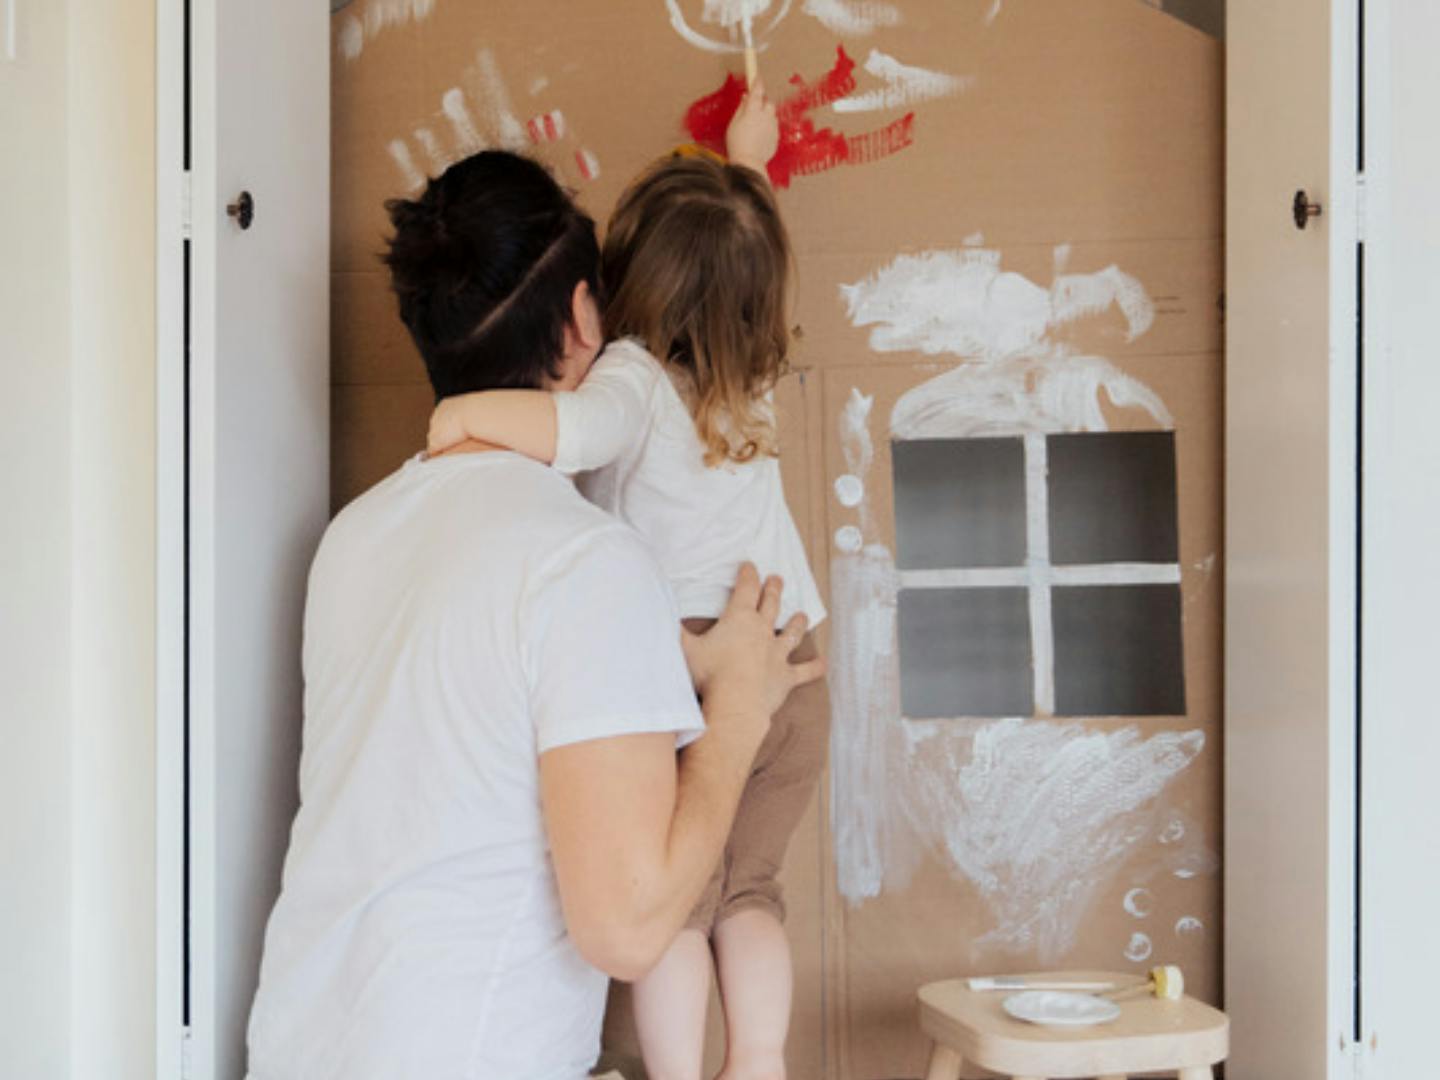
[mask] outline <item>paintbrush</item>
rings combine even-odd
[[[753,16],[747,8],[742,15],[742,32],[745,48],[745,60],[747,89],[752,88],[756,80],[758,72],[758,63],[753,38]]]

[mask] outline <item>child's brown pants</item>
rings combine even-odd
[[[686,925],[709,935],[720,922],[742,910],[752,908],[767,910],[783,922],[785,910],[778,876],[791,835],[805,813],[825,763],[830,729],[830,704],[827,684],[823,679],[795,688],[772,719],[771,729],[758,752],[743,794],[722,859]],[[792,661],[809,660],[818,654],[812,635],[807,634],[791,656]],[[693,632],[702,632],[715,624],[713,619],[685,619],[685,625]]]

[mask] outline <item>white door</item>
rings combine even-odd
[[[1229,5],[1227,243],[1227,448],[1225,1004],[1232,1021],[1233,1051],[1226,1074],[1236,1080],[1325,1080],[1349,1074],[1357,1021],[1355,1005],[1355,789],[1357,358],[1356,344],[1358,0],[1268,0]],[[1291,212],[1300,190],[1324,211],[1299,229]]]
[[[245,1074],[244,1033],[255,985],[265,922],[276,894],[296,793],[301,716],[300,627],[308,566],[328,516],[329,25],[323,0],[188,0],[191,104],[188,122],[193,224],[189,246],[189,337],[185,496],[188,508],[187,583],[188,869],[188,1004],[190,1075],[200,1080],[239,1080]],[[173,30],[177,9],[173,2],[161,21]],[[242,193],[248,193],[250,217],[240,218]]]
[[[1362,655],[1361,724],[1362,771],[1361,1017],[1367,1077],[1397,1080],[1440,1075],[1436,1044],[1434,971],[1440,970],[1440,730],[1433,680],[1440,657],[1440,570],[1440,428],[1434,416],[1440,400],[1440,339],[1435,329],[1440,303],[1440,142],[1435,133],[1435,107],[1440,98],[1440,71],[1433,54],[1440,37],[1440,5],[1402,0],[1366,0],[1365,274],[1364,287]]]

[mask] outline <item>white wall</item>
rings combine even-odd
[[[72,935],[73,965],[71,1039],[74,1080],[146,1080],[154,1076],[155,874],[155,458],[155,0],[109,0],[73,6],[69,30],[69,136],[72,472]]]
[[[70,407],[67,157],[67,4],[59,0],[24,5],[18,62],[7,61],[0,49],[0,236],[6,237],[0,267],[0,519],[0,736],[0,867],[0,1077],[52,1078],[68,1075],[70,999],[70,714]]]
[[[0,867],[0,1076],[30,1080],[153,1077],[154,835],[153,701],[154,341],[153,0],[77,5],[61,0],[18,0],[18,61],[7,61],[0,42],[0,237],[0,521]]]
[[[1440,604],[1440,428],[1434,420],[1440,401],[1440,339],[1435,330],[1440,301],[1440,142],[1433,119],[1440,83],[1433,47],[1440,38],[1440,6],[1409,0],[1375,0],[1367,5],[1370,85],[1366,167],[1371,216],[1366,270],[1367,286],[1363,729],[1364,789],[1362,978],[1364,1027],[1377,1066],[1365,1074],[1391,1080],[1436,1075],[1433,973],[1440,967],[1440,799],[1435,772],[1440,763],[1440,719],[1435,706],[1435,668],[1440,652],[1436,614]]]

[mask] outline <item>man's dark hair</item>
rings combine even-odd
[[[395,231],[383,260],[389,267],[402,318],[423,358],[437,399],[472,391],[499,388],[541,388],[544,378],[559,378],[565,328],[572,322],[572,296],[578,283],[586,282],[599,301],[599,250],[594,223],[539,163],[504,151],[484,151],[452,165],[415,200],[393,199],[385,204]]]

